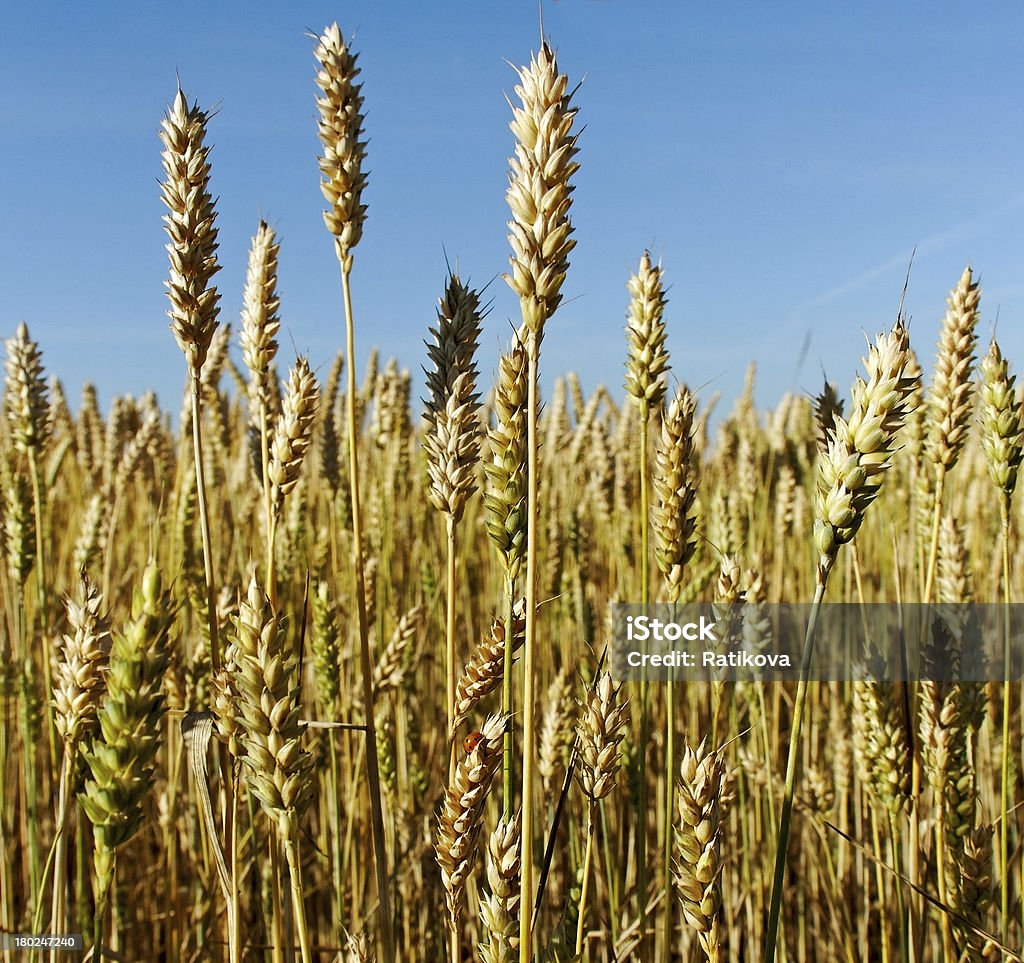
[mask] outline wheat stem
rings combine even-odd
[[[792,815],[800,744],[799,740],[808,692],[808,679],[813,652],[814,630],[825,591],[827,576],[817,583],[814,598],[809,615],[803,648],[800,675],[792,713],[783,803],[779,823],[773,876],[771,900],[765,938],[764,963],[773,963],[775,958],[789,835]]]
[[[297,842],[293,834],[288,834],[284,839],[284,845],[289,871],[291,893],[295,920],[295,926],[299,940],[302,963],[312,963],[312,957],[305,908],[301,869],[298,853]]]
[[[999,848],[1001,935],[1005,943],[1008,939],[1009,925],[1010,871],[1009,858],[1009,822],[1011,785],[1010,762],[1012,750],[1010,740],[1011,708],[1011,618],[1009,578],[1010,574],[1009,548],[1010,530],[1010,494],[1001,492],[1000,502],[1003,597],[1003,650],[1004,678],[1003,682],[1000,811]]]
[[[536,670],[535,663],[537,600],[538,457],[538,398],[537,383],[539,340],[537,334],[531,331],[527,336],[527,501],[526,596],[524,658],[523,709],[521,827],[520,963],[530,963],[532,956],[532,914],[526,909],[533,905],[534,833],[534,806],[533,791],[536,738],[535,701]]]
[[[582,886],[578,909],[578,918],[575,951],[576,957],[583,959],[583,946],[586,927],[585,922],[590,883],[591,867],[595,829],[594,814],[596,807],[596,800],[589,800],[586,830],[586,846],[582,874]]]
[[[456,598],[456,521],[454,515],[448,514],[445,519],[446,523],[446,642],[445,648],[446,658],[446,693],[447,731],[452,734],[454,727],[457,675],[455,661]],[[453,775],[455,764],[455,743],[453,739],[449,754],[449,779]]]
[[[516,588],[514,576],[508,575],[505,581],[505,605],[504,624],[505,642],[503,664],[502,693],[502,713],[508,720],[503,739],[503,789],[502,804],[503,820],[508,821],[512,819],[513,801],[513,755],[514,749],[513,700],[512,670],[515,647],[515,594]]]
[[[357,620],[359,636],[359,649],[366,742],[367,773],[371,805],[371,824],[374,848],[381,937],[384,949],[383,963],[394,963],[394,953],[388,870],[384,838],[384,827],[372,683],[372,670],[367,622],[362,520],[359,491],[358,442],[356,418],[357,403],[354,354],[354,320],[352,307],[350,277],[352,258],[337,243],[336,247],[341,267],[346,328],[347,378],[347,434]]]

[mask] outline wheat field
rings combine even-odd
[[[477,343],[492,327],[483,293],[455,273],[442,278],[423,358],[371,360],[358,372],[359,245],[366,222],[366,132],[357,58],[336,24],[314,39],[325,235],[338,261],[337,358],[326,373],[279,351],[278,237],[263,220],[253,234],[240,319],[219,312],[216,204],[210,193],[209,113],[178,89],[159,129],[169,269],[167,360],[181,362],[186,388],[173,414],[152,395],[112,397],[101,414],[102,384],[87,383],[74,410],[26,323],[7,337],[0,443],[0,835],[0,930],[8,934],[82,934],[82,949],[4,946],[2,959],[430,963],[562,961],[1017,961],[1024,938],[1020,686],[1014,681],[624,683],[607,670],[611,603],[702,602],[747,614],[737,632],[768,645],[760,607],[784,601],[811,604],[805,653],[815,646],[814,615],[825,602],[1013,602],[1022,589],[1019,500],[1013,500],[1024,439],[1021,393],[997,344],[980,341],[981,288],[971,267],[952,279],[944,319],[878,319],[863,359],[813,397],[786,394],[772,411],[756,410],[754,363],[741,396],[730,403],[690,387],[704,378],[667,355],[669,269],[637,250],[633,275],[623,278],[623,391],[566,371],[541,398],[542,345],[571,270],[573,177],[587,159],[570,82],[547,43],[519,71],[511,108],[507,276],[522,313],[494,372],[479,370]],[[416,405],[406,364],[425,366],[426,397]],[[957,639],[946,636],[934,659],[955,660]]]

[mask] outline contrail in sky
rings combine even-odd
[[[791,311],[785,323],[786,327],[804,322],[804,312],[836,300],[874,280],[898,270],[905,270],[913,246],[909,244],[907,250],[869,268],[853,277],[830,288],[795,306]],[[1020,193],[1009,200],[980,214],[956,224],[945,230],[931,235],[916,245],[917,257],[948,247],[952,243],[972,235],[983,227],[993,218],[1024,204],[1024,193]]]

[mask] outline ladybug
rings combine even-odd
[[[464,738],[463,746],[467,754],[473,752],[486,739],[481,731],[473,731]]]

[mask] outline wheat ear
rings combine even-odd
[[[640,428],[638,439],[638,468],[640,487],[640,601],[644,606],[650,603],[649,549],[650,505],[649,451],[648,438],[651,416],[660,406],[664,397],[668,370],[667,333],[663,318],[666,301],[662,269],[651,263],[649,252],[644,251],[637,272],[630,277],[627,286],[630,295],[627,328],[626,390],[639,408]],[[638,834],[637,847],[640,936],[638,951],[642,953],[646,929],[647,847],[646,832]],[[640,679],[640,743],[646,745],[649,735],[649,693],[647,679]],[[645,812],[647,804],[646,753],[640,757],[640,784],[639,809]]]
[[[100,960],[102,953],[103,925],[118,849],[133,837],[145,820],[143,801],[155,782],[155,757],[161,742],[161,722],[165,711],[162,681],[169,659],[168,635],[175,616],[169,593],[162,588],[160,570],[151,560],[133,599],[132,615],[121,632],[114,633],[104,693],[97,714],[98,730],[83,744],[82,755],[89,770],[79,801],[93,825],[96,903],[93,959]]]
[[[83,571],[80,576],[80,587],[77,599],[65,598],[65,606],[71,633],[63,635],[54,682],[53,701],[56,728],[64,744],[64,754],[60,776],[54,846],[54,878],[51,915],[52,932],[64,932],[66,924],[65,914],[67,855],[66,827],[73,779],[78,763],[79,745],[94,736],[98,725],[97,713],[103,692],[111,645],[110,624],[103,610],[103,598]]]
[[[39,345],[30,337],[27,325],[21,321],[13,338],[6,341],[5,378],[5,408],[13,448],[27,459],[31,484],[34,545],[33,549],[38,597],[44,640],[42,656],[44,682],[47,692],[52,687],[49,621],[48,562],[46,548],[46,523],[44,517],[46,502],[46,488],[41,464],[51,432],[46,382]],[[56,740],[51,716],[47,713],[47,731],[51,765],[56,766]]]
[[[490,456],[483,459],[487,482],[483,500],[487,516],[487,530],[500,558],[504,573],[505,633],[506,646],[502,671],[502,711],[511,721],[513,710],[512,664],[516,595],[527,539],[528,452],[527,447],[527,356],[525,347],[517,335],[509,350],[500,357],[493,398],[494,424],[488,433]],[[503,766],[503,813],[506,821],[511,817],[513,793],[514,726],[510,723],[506,733]]]
[[[724,862],[721,850],[722,819],[721,806],[724,766],[720,756],[707,747],[705,740],[695,750],[686,744],[681,763],[677,790],[678,822],[676,826],[676,863],[675,882],[687,923],[697,932],[699,942],[710,963],[715,963],[722,958],[721,879]]]
[[[220,650],[215,612],[217,591],[214,574],[202,444],[201,373],[218,322],[219,294],[211,280],[218,271],[216,213],[209,187],[210,172],[209,147],[204,143],[209,116],[195,104],[190,106],[180,87],[162,122],[160,136],[164,149],[161,156],[166,179],[161,185],[161,198],[168,211],[162,218],[168,235],[169,279],[165,284],[170,305],[168,313],[175,338],[185,357],[191,385],[191,408],[195,471],[207,593],[208,626],[213,671],[220,668]]]
[[[483,809],[501,759],[502,737],[505,721],[501,715],[491,715],[481,729],[482,737],[464,759],[459,760],[446,790],[438,820],[435,850],[446,895],[449,928],[455,935],[454,944],[456,948],[466,883],[472,869],[482,823]]]
[[[620,691],[613,683],[610,675],[605,671],[588,694],[586,702],[581,704],[581,717],[577,727],[579,758],[578,776],[582,789],[588,800],[587,839],[583,868],[583,879],[580,899],[575,953],[578,957],[582,953],[586,924],[586,914],[594,839],[596,830],[595,817],[598,801],[609,795],[615,787],[621,764],[620,744],[625,735],[625,729],[628,722],[628,702],[620,702]]]
[[[573,187],[569,181],[579,166],[575,160],[577,135],[572,132],[576,112],[566,76],[559,71],[554,53],[544,42],[527,67],[519,68],[515,91],[521,106],[512,106],[513,119],[510,125],[516,140],[506,196],[512,215],[509,238],[512,250],[509,273],[504,277],[519,299],[527,358],[527,486],[526,613],[523,704],[522,827],[523,851],[521,882],[521,906],[532,906],[534,814],[533,788],[536,759],[536,630],[538,575],[537,521],[538,517],[538,361],[544,326],[563,299],[561,292],[574,242],[569,214]],[[520,962],[529,963],[532,952],[532,914],[523,911],[520,922]]]
[[[518,957],[519,931],[518,916],[519,912],[520,830],[518,817],[509,821],[502,821],[490,835],[488,850],[487,876],[490,892],[480,903],[480,919],[485,938],[479,947],[481,963],[513,963]]]
[[[787,851],[795,788],[799,741],[808,689],[808,680],[814,645],[814,629],[829,577],[841,546],[852,540],[864,520],[865,512],[878,493],[907,412],[908,399],[914,387],[914,380],[907,372],[911,358],[907,333],[900,317],[889,334],[880,334],[864,360],[869,379],[857,378],[852,388],[852,409],[848,420],[837,415],[828,447],[820,453],[814,541],[819,554],[815,593],[807,624],[800,673],[790,729],[784,797],[777,838],[775,864],[763,960],[774,963]]]
[[[479,396],[476,391],[477,369],[474,357],[477,347],[482,316],[478,293],[464,285],[456,274],[450,274],[437,311],[437,327],[429,329],[435,341],[428,343],[428,355],[432,364],[427,372],[426,427],[424,440],[430,483],[428,495],[432,503],[445,517],[446,543],[446,614],[445,629],[446,711],[449,732],[454,728],[457,671],[455,649],[457,537],[457,527],[469,498],[476,488],[475,475],[480,452]],[[454,767],[454,743],[449,768]]]
[[[947,299],[947,310],[943,320],[934,370],[928,398],[928,429],[924,446],[926,456],[934,468],[932,530],[923,599],[926,604],[931,601],[937,554],[938,535],[946,476],[956,463],[967,439],[973,396],[972,376],[977,338],[976,330],[979,318],[980,289],[968,266]]]
[[[347,369],[346,391],[349,486],[351,505],[353,560],[364,719],[366,730],[367,765],[378,902],[378,914],[383,963],[394,963],[393,935],[372,688],[372,668],[369,646],[362,513],[360,504],[357,424],[358,400],[355,378],[355,338],[351,291],[353,250],[361,238],[367,209],[361,198],[368,180],[365,169],[366,149],[363,126],[363,94],[358,79],[357,56],[349,49],[336,22],[316,38],[319,134],[324,153],[320,156],[321,189],[329,208],[324,213],[325,227],[333,237],[342,280],[345,317]]]
[[[286,497],[298,483],[306,455],[312,443],[314,426],[319,403],[319,385],[305,357],[299,357],[290,372],[280,415],[273,429],[273,438],[267,475],[269,481],[271,514],[267,550],[267,585],[272,604],[276,604],[277,595],[276,574],[276,534]]]
[[[276,336],[280,328],[279,299],[277,292],[277,266],[279,247],[274,230],[261,220],[251,243],[243,292],[240,339],[243,361],[250,374],[247,388],[249,429],[254,460],[261,483],[264,515],[264,526],[268,541],[272,515],[269,470],[271,433],[276,417],[277,379],[273,369],[273,362],[278,350]]]
[[[286,643],[280,619],[253,575],[240,605],[235,632],[234,672],[241,719],[240,739],[245,751],[241,758],[248,787],[271,819],[284,847],[289,866],[293,905],[303,963],[310,963],[311,953],[305,917],[302,881],[297,852],[300,820],[311,800],[313,792],[312,771],[314,758],[302,748],[297,654]]]

